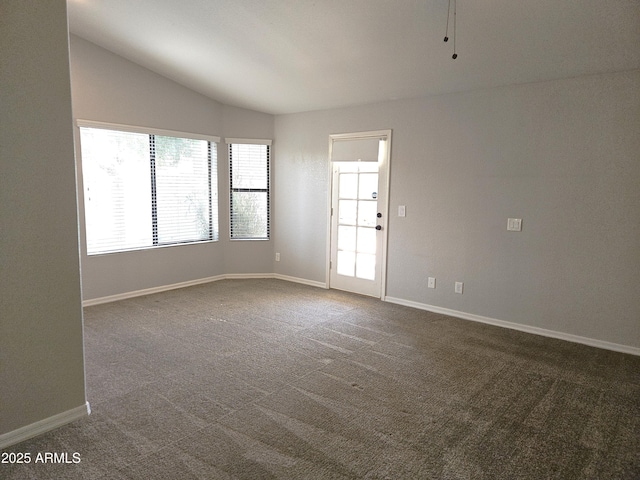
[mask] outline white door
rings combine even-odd
[[[331,239],[330,272],[330,288],[334,288],[371,296],[380,297],[384,296],[384,261],[386,257],[386,236],[388,149],[388,137],[379,142],[378,161],[332,161]]]

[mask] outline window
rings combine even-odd
[[[88,255],[192,242],[218,240],[217,199],[217,159],[216,142],[219,138],[159,131],[134,131],[140,129],[125,127],[121,130],[105,128],[99,124],[79,121],[81,141],[87,251]]]
[[[252,140],[227,139],[229,146],[230,202],[230,239],[269,239],[270,234],[269,165],[270,141]]]

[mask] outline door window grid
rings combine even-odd
[[[376,223],[377,203],[376,199],[377,193],[378,171],[378,165],[369,163],[350,163],[340,164],[338,187],[338,221],[337,274],[369,280],[374,280],[376,273],[376,246],[377,239],[375,227]]]

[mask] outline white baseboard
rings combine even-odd
[[[497,326],[534,334],[587,345],[608,350],[640,356],[640,348],[590,338],[542,328],[515,323],[468,313],[450,309],[392,297],[385,297],[385,301],[424,310],[447,315],[458,318]]]
[[[92,306],[142,296],[158,293],[175,289],[183,288],[211,282],[228,278],[226,275],[219,275],[217,276],[209,277],[183,282],[144,289],[133,291],[102,297],[87,300],[83,300],[83,307]]]
[[[640,356],[640,348],[580,336],[511,322],[454,310],[413,301],[387,296],[383,300],[389,302],[472,321],[489,324],[506,328],[587,345],[609,350]],[[250,273],[248,274],[226,274],[167,285],[82,301],[85,307],[141,296],[228,279],[255,279],[272,278],[327,289],[327,283],[274,273]]]
[[[221,275],[222,278],[217,279],[219,280],[230,279],[264,279],[273,278],[273,273],[245,273],[243,274],[229,274]]]
[[[28,439],[42,434],[89,415],[91,411],[89,403],[88,402],[80,406],[34,423],[4,434],[0,435],[0,449],[19,443]]]
[[[144,289],[91,299],[82,301],[83,307],[87,307],[122,300],[168,291],[227,279],[255,279],[272,278],[323,288],[328,288],[326,283],[273,273],[251,273],[249,274],[226,274],[183,282]]]
[[[328,287],[327,283],[325,282],[314,281],[297,277],[295,277],[279,274],[273,274],[271,278],[279,279],[285,281],[302,284],[306,285],[320,288],[327,289]]]

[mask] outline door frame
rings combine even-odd
[[[327,220],[326,251],[326,268],[325,275],[327,288],[331,288],[332,233],[332,215],[333,191],[333,168],[332,164],[333,142],[336,140],[351,140],[373,138],[378,138],[386,140],[383,162],[385,162],[386,178],[383,186],[385,193],[383,205],[379,205],[382,216],[381,223],[382,229],[381,236],[382,240],[380,264],[380,290],[377,297],[384,300],[386,293],[386,279],[387,261],[389,197],[390,189],[391,157],[391,151],[392,129],[386,129],[384,130],[364,131],[351,133],[333,134],[329,134],[328,175]]]

